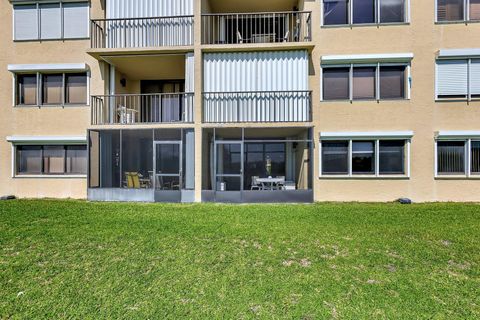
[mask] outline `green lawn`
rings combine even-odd
[[[393,204],[254,205],[250,206],[113,204],[72,201],[0,201],[0,318],[47,319],[67,318],[88,319],[110,318],[139,319],[171,318],[208,319],[228,318],[243,319],[255,318],[324,319],[480,319],[480,204],[430,204],[405,206]]]

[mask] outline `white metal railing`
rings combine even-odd
[[[259,43],[300,42],[311,41],[311,12],[270,12],[266,13],[242,13],[220,14],[202,14],[202,44],[236,44]]]
[[[311,115],[311,91],[257,91],[255,92],[213,92],[203,93],[203,121],[206,123],[225,123],[248,122],[310,122],[312,118]]]
[[[126,48],[147,47],[180,46],[193,45],[194,37],[194,16],[171,16],[169,17],[127,18],[109,19],[101,19],[91,20],[91,48]]]
[[[160,94],[132,94],[114,95],[92,96],[92,108],[91,119],[92,125],[136,124],[139,123],[178,123],[176,122],[191,123],[194,121],[194,93],[162,93]]]

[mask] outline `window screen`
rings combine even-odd
[[[353,0],[353,24],[375,23],[375,0]]]
[[[380,99],[400,99],[405,98],[405,66],[380,66]]]
[[[381,0],[379,6],[380,4],[380,23],[397,23],[405,21],[405,0]]]
[[[372,141],[352,141],[352,174],[371,174],[375,173],[375,143]]]
[[[379,141],[379,174],[405,174],[405,155],[404,157],[405,142],[404,140],[398,141]]]
[[[32,75],[17,75],[17,105],[37,105],[37,74]]]
[[[48,75],[43,75],[42,82],[43,87],[42,96],[42,100],[43,104],[62,104],[62,100],[63,76],[62,74],[50,74]]]
[[[324,0],[324,22],[323,20],[324,25],[337,25],[348,24],[348,10],[349,4],[347,0]]]
[[[357,67],[353,69],[353,99],[374,99],[376,95],[375,94],[375,73],[376,67]]]
[[[65,74],[65,96],[67,104],[85,104],[87,99],[87,77],[85,73],[79,74]]]

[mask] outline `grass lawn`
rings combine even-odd
[[[108,204],[76,201],[0,201],[0,318],[47,319],[67,318],[90,319],[108,318],[141,319],[167,318],[212,319],[222,318],[357,319],[480,319],[480,204],[432,204],[404,206],[396,204],[344,204],[235,206],[202,204],[187,205]]]

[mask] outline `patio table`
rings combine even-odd
[[[285,179],[283,178],[279,178],[269,177],[267,178],[258,178],[256,179],[257,183],[265,184],[269,185],[269,189],[266,190],[274,190],[274,186],[285,181]]]

